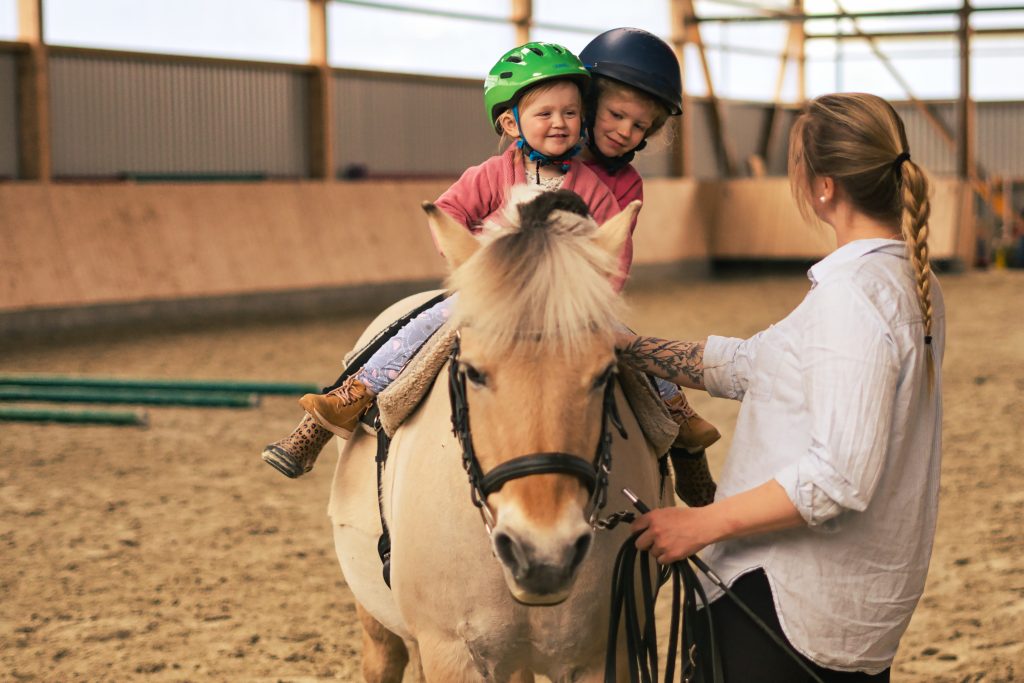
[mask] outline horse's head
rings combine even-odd
[[[452,314],[460,332],[458,371],[471,426],[471,446],[482,474],[513,471],[484,493],[484,516],[490,526],[492,543],[513,597],[527,604],[552,604],[565,600],[593,539],[591,482],[564,464],[581,469],[594,463],[603,431],[606,386],[612,382],[615,367],[614,334],[621,314],[621,300],[610,284],[639,201],[598,229],[580,198],[569,191],[544,192],[524,203],[511,203],[506,218],[510,226],[489,228],[479,241],[433,205],[425,204],[431,227],[452,268],[449,287],[459,293]]]

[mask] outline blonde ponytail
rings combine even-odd
[[[903,205],[900,224],[901,233],[907,245],[908,256],[914,269],[918,301],[924,321],[924,330],[927,356],[926,360],[928,376],[929,388],[934,385],[934,360],[931,345],[932,319],[933,313],[931,297],[931,269],[928,244],[929,228],[928,224],[931,208],[928,196],[928,182],[923,172],[909,159],[909,154],[906,160],[902,161],[898,172],[901,176],[901,194]]]

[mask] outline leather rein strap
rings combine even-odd
[[[608,483],[612,462],[610,426],[614,426],[623,438],[627,438],[614,397],[614,374],[609,380],[604,389],[601,432],[593,461],[589,462],[578,456],[562,452],[542,452],[516,457],[497,466],[485,474],[476,455],[470,426],[466,382],[466,372],[459,360],[460,342],[457,336],[449,361],[449,391],[453,431],[462,446],[462,460],[471,488],[471,499],[480,512],[489,534],[493,529],[494,521],[486,501],[489,495],[501,489],[508,481],[538,474],[566,474],[577,478],[586,486],[590,494],[587,509],[588,522],[595,527],[598,514],[607,501]]]
[[[658,568],[658,585],[653,586],[650,557],[646,551],[638,551],[635,544],[638,535],[634,534],[624,542],[617,555],[613,571],[610,618],[606,650],[605,683],[617,683],[617,645],[621,621],[626,640],[626,651],[629,670],[629,683],[657,683],[659,679],[655,606],[659,588],[671,578],[672,586],[671,619],[664,682],[669,683],[674,679],[678,653],[683,653],[679,680],[685,683],[725,683],[710,610],[697,611],[698,600],[706,609],[708,601],[702,585],[687,562],[683,561]],[[696,631],[700,628],[706,629],[706,648],[698,651]],[[639,563],[640,595],[636,592],[638,559]]]
[[[757,627],[798,665],[813,683],[823,683],[821,678],[788,643],[751,610],[699,556],[693,555],[658,569],[658,587],[652,585],[649,552],[636,550],[638,534],[634,534],[624,542],[617,556],[613,572],[610,620],[606,649],[605,683],[617,683],[617,647],[620,620],[624,628],[629,671],[629,683],[658,683],[658,664],[655,607],[659,588],[671,578],[673,587],[669,641],[664,682],[670,683],[674,677],[677,654],[683,655],[680,679],[683,683],[724,683],[724,674],[709,602],[694,567],[702,573],[751,619]],[[634,513],[622,511],[613,515],[611,522],[602,526],[610,529],[623,522],[630,523],[635,519]],[[639,557],[641,593],[639,602],[636,595],[636,565]],[[697,629],[706,633],[702,650],[697,647]],[[641,500],[635,506],[644,513],[650,510]],[[697,610],[698,600],[705,608]],[[643,628],[638,614],[642,611]]]

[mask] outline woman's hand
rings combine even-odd
[[[657,509],[643,515],[632,524],[632,532],[641,534],[636,541],[637,549],[649,551],[660,564],[668,564],[689,556],[718,541],[797,527],[805,523],[799,512],[792,504],[783,488],[773,479],[761,485],[736,495],[720,499],[708,506],[694,508],[678,507]]]
[[[669,564],[694,554],[716,540],[708,527],[711,518],[707,513],[710,506],[697,508],[681,507],[656,509],[642,516],[632,524],[632,532],[641,534],[636,541],[636,547],[640,550],[646,550],[661,564]]]

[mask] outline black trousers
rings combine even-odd
[[[726,683],[808,683],[813,680],[793,659],[774,642],[726,595],[712,602],[710,608],[722,661]],[[761,569],[745,574],[730,588],[747,606],[786,642],[775,609],[767,577]],[[797,654],[825,683],[887,683],[890,679],[890,669],[874,675],[858,672],[841,672],[824,668]],[[707,651],[706,642],[700,642],[700,651]],[[706,634],[705,628],[699,628],[697,633]]]

